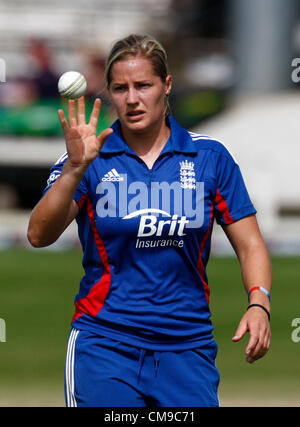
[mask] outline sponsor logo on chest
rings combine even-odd
[[[132,181],[128,184],[128,174],[120,174],[114,168],[104,175],[101,181],[97,186],[96,193],[100,196],[96,205],[97,215],[102,218],[109,217],[117,217],[129,221],[138,218],[136,248],[164,246],[175,246],[182,247],[188,228],[199,228],[203,225],[204,217],[204,182],[196,182],[193,162],[186,160],[179,163],[179,180],[172,182],[159,182],[153,181],[148,185],[142,181]]]

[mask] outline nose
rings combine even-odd
[[[135,88],[129,88],[127,94],[127,104],[136,104],[138,101],[138,96],[137,92]]]

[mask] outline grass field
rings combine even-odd
[[[0,252],[1,289],[0,306],[0,318],[4,319],[6,324],[6,342],[0,342],[0,406],[64,406],[63,380],[66,345],[70,324],[73,313],[73,301],[78,289],[78,283],[83,273],[80,252],[53,252],[46,250],[11,249]],[[239,264],[235,258],[211,258],[208,270],[211,298],[212,319],[215,326],[215,337],[219,347],[217,363],[221,376],[219,397],[222,406],[300,406],[300,343],[293,342],[291,338],[292,328],[291,323],[294,318],[300,318],[299,290],[300,276],[300,258],[272,258],[274,277],[272,299],[272,343],[270,352],[262,359],[251,365],[245,362],[246,337],[239,343],[232,343],[231,339],[247,304],[247,298],[241,282]]]

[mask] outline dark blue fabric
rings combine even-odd
[[[172,352],[171,351],[163,352],[147,350],[130,346],[124,343],[106,338],[87,331],[80,331],[74,344],[74,371],[70,371],[69,375],[74,375],[74,402],[77,406],[108,407],[143,407],[147,406],[168,407],[210,407],[219,405],[218,396],[219,373],[215,365],[215,358],[217,350],[216,344],[212,342],[204,349],[196,349]]]

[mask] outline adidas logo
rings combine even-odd
[[[116,169],[113,168],[107,173],[103,176],[102,181],[123,181],[124,179],[124,178],[120,176],[116,170]]]

